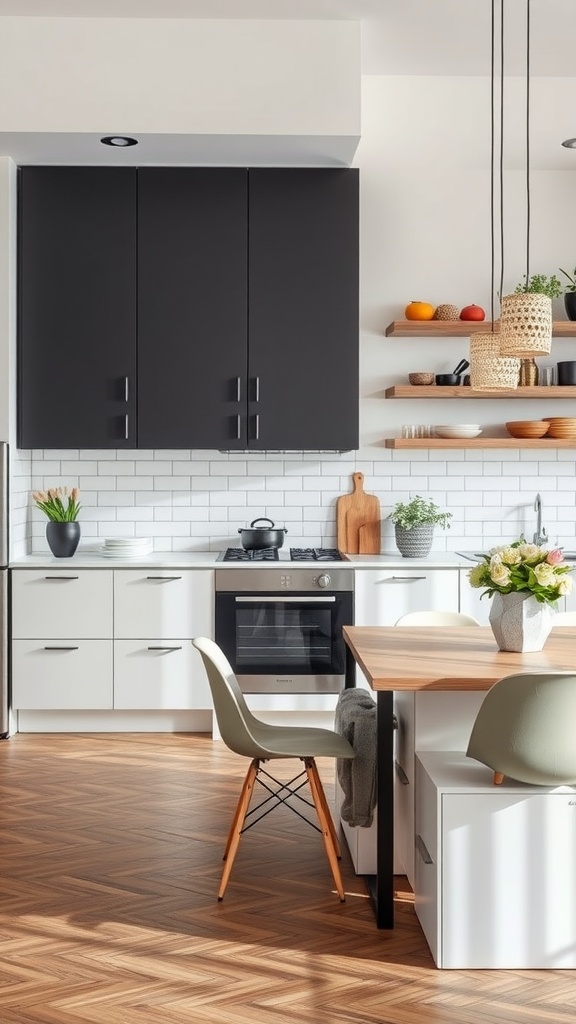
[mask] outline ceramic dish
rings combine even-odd
[[[536,439],[542,437],[548,433],[549,427],[548,421],[536,420],[529,420],[527,421],[510,421],[505,424],[507,430],[510,435],[517,438],[532,439]]]
[[[436,425],[434,428],[436,435],[442,438],[455,438],[470,439],[478,436],[483,432],[478,424],[454,424],[452,425]]]

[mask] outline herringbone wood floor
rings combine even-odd
[[[0,744],[0,1024],[350,1024],[549,1024],[576,1020],[576,977],[569,971],[448,972],[435,969],[414,913],[410,894],[399,885],[395,932],[377,932],[362,881],[354,876],[346,851],[342,861],[348,903],[341,905],[335,896],[320,837],[283,808],[244,836],[224,902],[215,901],[223,848],[245,762],[205,736],[181,735],[18,735]],[[331,796],[332,761],[319,764]]]

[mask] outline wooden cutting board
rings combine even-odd
[[[369,554],[380,554],[381,515],[379,498],[364,492],[364,474],[356,471],[352,476],[354,491],[337,499],[337,541],[339,549],[350,554],[364,553]]]

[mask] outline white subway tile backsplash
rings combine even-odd
[[[33,550],[46,550],[45,520],[32,506],[29,491],[49,486],[78,484],[81,489],[83,543],[95,543],[104,536],[152,536],[156,550],[214,550],[239,544],[237,529],[264,515],[288,529],[287,546],[335,545],[336,541],[336,498],[353,490],[352,473],[362,471],[365,490],[380,497],[382,512],[383,550],[395,551],[392,526],[386,518],[395,503],[422,493],[453,513],[450,531],[436,530],[434,551],[452,550],[481,544],[483,550],[523,533],[530,537],[535,529],[534,497],[540,491],[544,506],[543,520],[550,536],[557,532],[573,544],[576,533],[576,462],[573,451],[562,449],[538,452],[512,449],[420,450],[388,450],[375,443],[352,455],[301,453],[228,453],[197,451],[98,451],[88,450],[13,452],[11,469],[13,554],[22,554],[31,543]]]

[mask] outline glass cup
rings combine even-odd
[[[551,386],[555,385],[556,379],[556,368],[553,366],[541,366],[539,369],[538,380],[540,385],[545,386]]]

